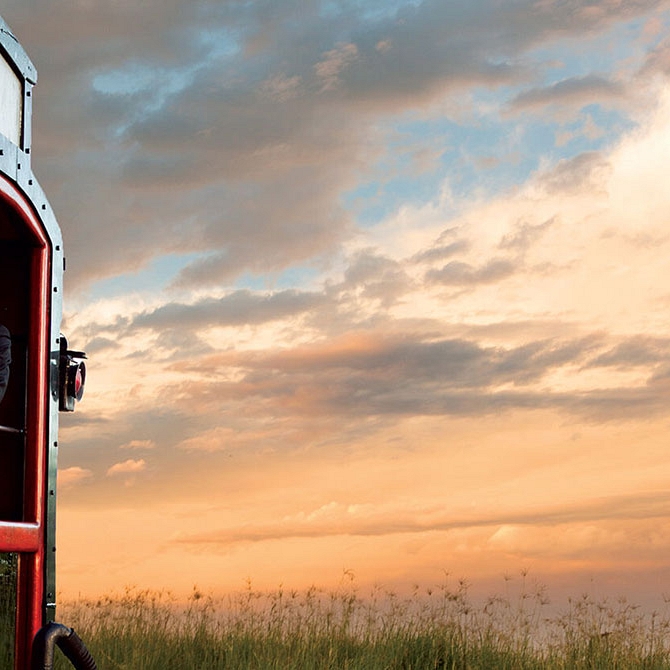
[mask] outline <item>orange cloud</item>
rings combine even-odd
[[[150,439],[145,440],[132,440],[124,444],[119,447],[121,449],[153,449],[156,447],[156,443]]]
[[[121,474],[134,474],[143,471],[146,467],[146,461],[142,459],[137,460],[129,459],[125,461],[117,463],[110,467],[107,471],[107,476],[113,476]]]
[[[73,486],[82,481],[88,479],[94,475],[90,470],[76,466],[66,468],[58,471],[58,486],[65,488]]]

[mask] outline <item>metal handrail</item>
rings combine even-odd
[[[0,432],[3,432],[13,434],[17,434],[21,435],[26,433],[24,429],[20,429],[14,428],[0,424]]]

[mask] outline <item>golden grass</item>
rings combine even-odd
[[[568,600],[564,607],[551,606],[544,587],[529,582],[524,573],[516,588],[475,603],[464,580],[426,588],[416,587],[405,597],[379,586],[362,595],[348,572],[342,586],[331,593],[314,587],[302,592],[279,589],[269,592],[255,590],[249,583],[244,591],[218,600],[195,589],[186,603],[179,604],[169,593],[129,589],[123,594],[98,600],[68,603],[59,610],[59,619],[75,628],[91,649],[101,670],[270,669],[426,670],[525,669],[670,669],[670,621],[666,612],[645,614],[624,599],[596,601],[589,594]]]

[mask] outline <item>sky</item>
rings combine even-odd
[[[64,329],[72,346],[89,353],[87,394],[75,414],[61,417],[57,582],[63,598],[108,593],[130,585],[179,592],[240,590],[248,577],[259,588],[336,585],[349,570],[360,584],[439,584],[448,572],[486,590],[525,569],[557,596],[583,588],[650,601],[670,591],[670,275],[670,188],[670,0],[185,0],[4,0],[2,14],[39,69],[34,97],[33,168],[59,217],[67,258]]]

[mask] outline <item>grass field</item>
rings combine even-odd
[[[335,591],[327,592],[314,588],[301,592],[278,589],[272,592],[255,591],[250,584],[241,594],[218,600],[194,590],[187,604],[180,604],[168,594],[130,589],[120,596],[67,604],[59,609],[59,619],[73,627],[88,644],[101,670],[281,669],[418,670],[455,669],[585,669],[670,668],[670,616],[666,611],[645,614],[625,600],[598,602],[586,595],[566,601],[564,606],[551,605],[543,587],[530,584],[525,575],[504,587],[504,592],[474,604],[464,581],[427,588],[415,587],[412,593],[403,597],[379,587],[361,594],[352,578]],[[70,667],[60,662],[56,668]]]

